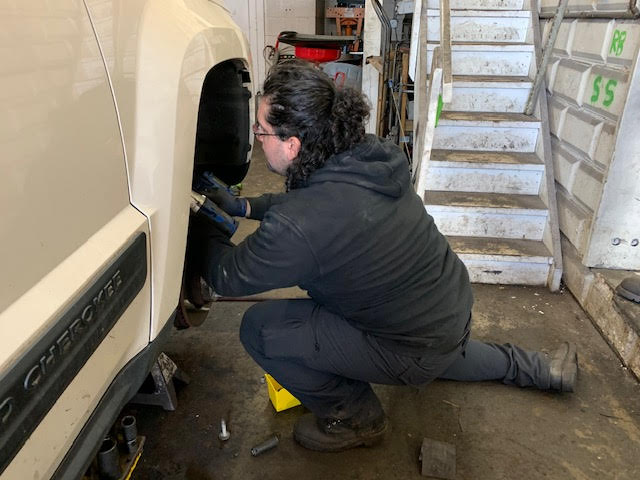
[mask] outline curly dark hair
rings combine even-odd
[[[326,160],[332,155],[346,151],[363,141],[365,133],[364,123],[368,117],[370,108],[362,94],[356,90],[348,87],[337,87],[328,75],[307,62],[296,60],[282,63],[272,68],[265,81],[263,89],[263,98],[269,102],[270,108],[267,121],[274,127],[274,131],[282,141],[295,135],[301,142],[301,148],[297,157],[287,171],[286,188],[290,190],[305,186],[311,174],[323,166]]]

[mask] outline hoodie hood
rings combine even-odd
[[[400,197],[410,186],[410,178],[407,160],[401,149],[391,142],[381,139],[374,135],[366,135],[364,141],[350,150],[334,155],[327,159],[323,167],[312,173],[309,179],[309,185],[329,182],[348,183],[372,190],[391,197]]]

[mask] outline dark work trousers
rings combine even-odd
[[[510,344],[500,345],[470,340],[458,349],[446,355],[431,354],[417,358],[397,354],[378,344],[374,337],[354,327],[342,317],[330,312],[310,299],[268,301],[253,305],[245,312],[240,331],[240,338],[247,351],[260,366],[316,415],[322,418],[348,418],[358,412],[359,404],[375,396],[369,383],[422,386],[437,378],[464,381],[496,380],[520,386],[535,386],[544,389],[549,387],[548,362],[542,355],[536,352],[528,352]]]

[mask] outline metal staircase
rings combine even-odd
[[[541,57],[541,41],[536,2],[527,0],[451,0],[451,10],[448,0],[416,1],[414,16],[414,30],[417,17],[419,32],[412,47],[418,57],[415,78],[417,106],[413,163],[416,189],[424,199],[426,209],[467,267],[473,282],[509,284],[548,285],[551,290],[559,289],[562,266],[545,93],[538,95],[531,116],[524,112],[537,73],[536,66]],[[439,94],[444,103],[436,125]]]

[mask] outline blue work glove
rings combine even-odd
[[[199,176],[193,188],[198,192],[206,196],[214,202],[228,214],[232,216],[241,217],[245,217],[247,209],[247,201],[245,198],[236,196],[231,193],[228,186],[209,172],[205,172]]]
[[[218,189],[211,192],[205,192],[205,195],[209,198],[228,214],[237,217],[245,217],[247,208],[247,200],[242,197],[238,197],[231,194],[226,189]]]

